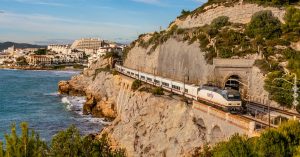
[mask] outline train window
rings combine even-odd
[[[130,72],[129,71],[126,73],[130,75]]]
[[[151,78],[147,78],[147,81],[152,81],[152,79]]]
[[[134,76],[139,77],[139,75],[137,74]]]
[[[141,80],[142,78],[144,81],[145,77],[146,76],[141,76]]]
[[[165,86],[169,87],[169,84],[164,82],[162,82],[162,85]]]
[[[161,82],[155,79],[154,82],[158,84]]]
[[[180,87],[175,85],[172,85],[172,88],[178,90],[180,90]]]
[[[135,74],[131,72],[131,75],[133,75]]]
[[[185,92],[188,93],[188,89],[185,89]]]

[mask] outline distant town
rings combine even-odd
[[[89,67],[90,64],[96,61],[101,57],[113,53],[119,56],[122,56],[122,53],[126,45],[118,44],[114,42],[103,40],[96,38],[81,38],[83,39],[76,40],[71,44],[64,45],[58,44],[51,44],[44,48],[15,48],[15,46],[12,46],[0,52],[0,68],[23,69],[59,69],[70,68],[81,69],[85,67]]]

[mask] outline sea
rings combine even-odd
[[[52,137],[60,131],[67,129],[70,125],[75,125],[79,130],[82,135],[99,132],[103,126],[107,124],[104,119],[98,118],[94,118],[90,116],[82,115],[82,110],[85,99],[84,97],[76,97],[59,95],[57,91],[58,87],[58,82],[62,80],[68,80],[73,76],[78,74],[80,72],[72,71],[33,71],[11,70],[0,70],[0,141],[4,141],[4,135],[10,132],[12,124],[16,124],[18,128],[17,132],[20,133],[20,123],[25,122],[29,124],[30,129],[34,129],[44,141],[50,141]]]

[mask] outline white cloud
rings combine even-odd
[[[145,3],[152,4],[158,4],[162,1],[158,0],[132,0],[132,1]]]
[[[14,0],[14,1],[22,3],[29,3],[27,4],[41,5],[54,6],[61,7],[66,6],[66,5],[62,3],[58,3],[53,1],[47,0]]]
[[[7,40],[23,40],[26,42],[45,41],[49,39],[65,39],[63,38],[74,39],[84,37],[99,37],[111,40],[120,38],[132,40],[138,35],[137,32],[147,31],[151,31],[151,26],[140,26],[127,24],[106,22],[88,21],[72,19],[67,19],[65,18],[39,14],[32,14],[26,15],[17,13],[9,12],[4,13],[0,14],[0,30],[10,30],[9,33],[5,33],[0,36],[0,40],[6,41]]]

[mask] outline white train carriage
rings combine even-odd
[[[171,80],[164,78],[160,78],[161,83],[161,87],[167,90],[171,91],[172,85],[172,80]]]
[[[189,98],[196,100],[197,100],[198,91],[201,89],[199,87],[195,85],[186,84],[184,85],[185,87],[184,95]]]
[[[239,91],[233,90],[222,90],[216,87],[204,86],[199,90],[198,95],[198,100],[207,102],[211,104],[219,107],[227,111],[233,112],[242,110],[241,109],[241,104],[242,104]]]

